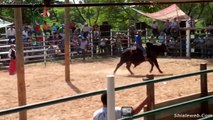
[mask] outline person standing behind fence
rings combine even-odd
[[[179,23],[177,20],[177,18],[174,18],[174,20],[170,25],[170,33],[173,37],[177,37],[179,33],[179,26],[180,28]]]
[[[82,52],[86,52],[88,43],[87,39],[83,37],[80,37],[80,40],[79,47]]]
[[[71,34],[74,33],[74,32],[76,28],[76,24],[72,19],[69,25],[70,31],[71,29]]]
[[[190,34],[195,34],[195,28],[194,30],[195,26],[195,20],[192,15],[188,21],[187,21],[190,26],[192,29],[190,32],[192,33]]]
[[[88,23],[85,23],[82,28],[82,33],[84,38],[87,38],[88,35],[91,30],[90,25],[89,27]]]
[[[52,35],[56,34],[58,32],[58,28],[55,22],[54,24],[53,22],[52,27]]]
[[[157,39],[159,35],[158,25],[157,21],[153,21],[152,26],[151,24],[152,30],[153,35],[157,38],[155,39]]]
[[[164,23],[164,34],[165,32],[167,36],[168,35],[169,37],[170,33],[170,24],[171,24],[169,20],[165,20],[167,21]]]
[[[80,36],[79,44],[78,53],[82,54],[83,58],[84,61],[85,59],[85,53],[87,52],[88,44],[87,38],[85,38],[82,36]]]
[[[49,26],[46,21],[44,21],[42,26],[43,30],[43,31],[45,34],[45,36],[48,32],[51,33],[50,28],[49,30]]]
[[[28,28],[26,27],[25,26],[23,32],[22,30],[23,42],[28,42],[29,35],[28,34]]]
[[[93,53],[96,53],[97,50],[96,50],[99,43],[99,37],[100,35],[99,26],[95,20],[93,27],[92,26],[92,31],[93,45]]]
[[[14,75],[16,72],[16,54],[15,45],[13,44],[11,44],[8,55],[9,59],[10,57],[9,70],[9,75]]]
[[[34,28],[34,32],[36,36],[40,34],[41,32],[41,26],[37,23],[36,23],[33,28]]]
[[[15,44],[15,36],[16,32],[13,26],[11,26],[7,31],[7,38],[9,39],[8,44]]]

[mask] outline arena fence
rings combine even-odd
[[[116,56],[121,54],[123,50],[129,47],[129,41],[128,32],[127,30],[123,31],[118,31],[110,30],[109,35],[110,36],[98,36],[98,38],[93,38],[93,36],[92,36],[88,38],[88,43],[86,52],[82,53],[83,52],[79,51],[79,46],[72,44],[78,42],[79,45],[79,34],[71,34],[70,42],[71,40],[70,48],[71,54],[70,52],[70,57],[73,58],[81,58],[85,59],[87,57],[95,58],[97,56]],[[48,61],[63,60],[65,56],[64,55],[65,50],[64,49],[64,38],[62,37],[61,39],[57,39],[51,38],[50,40],[51,35],[43,35],[39,36],[36,36],[42,39],[40,40],[39,38],[39,40],[35,37],[31,38],[34,40],[23,41],[24,51],[24,57],[25,63],[42,62],[46,63]],[[10,39],[1,39],[0,42],[0,63],[3,63],[3,66],[7,66],[9,64],[9,60],[8,56],[10,45],[8,45],[8,40]],[[101,33],[105,33],[103,30]],[[117,42],[118,39],[121,42]],[[102,47],[102,43],[104,44]],[[91,33],[92,35],[92,30]],[[59,51],[61,52],[56,52]]]
[[[56,104],[69,101],[75,100],[83,98],[100,94],[104,93],[107,90],[97,90],[99,91],[90,92],[76,95],[72,96],[64,97],[61,98],[48,101],[41,102],[27,105],[17,107],[1,110],[0,111],[0,116],[18,112],[24,111],[28,110],[42,107]],[[181,78],[193,76],[198,75],[207,75],[207,73],[209,73],[213,72],[213,69],[209,69],[211,70],[203,70],[196,72],[179,75],[177,75],[169,77],[162,78],[145,81],[136,83],[132,83],[132,84],[115,87],[114,90],[117,91],[127,89],[144,85],[148,85],[161,82],[173,80]],[[137,118],[147,115],[151,114],[165,110],[176,107],[197,102],[206,100],[211,99],[213,98],[212,94],[211,96],[207,96],[197,99],[192,100],[185,102],[169,106],[145,112],[144,113],[133,116],[131,119]],[[124,118],[126,119],[130,119],[131,118]],[[204,65],[206,65],[205,63]],[[201,78],[202,80],[202,77]]]
[[[72,43],[76,38],[79,34],[71,34],[71,40],[70,38],[71,43],[70,47],[71,51],[70,56],[73,58],[81,58],[85,59],[85,57],[89,57],[94,58],[97,56],[119,56],[124,50],[132,45],[134,41],[131,34],[130,30],[121,30],[117,31],[111,29],[108,36],[103,36],[99,35],[96,39],[91,32],[91,36],[88,40],[89,43],[87,52],[84,54],[78,52],[78,46],[73,46]],[[46,63],[47,61],[51,61],[60,60],[64,59],[64,39],[52,39],[53,35],[45,35],[36,37],[41,37],[42,40],[30,40],[23,42],[24,46],[24,55],[25,63],[42,62]],[[142,41],[145,42],[150,41],[157,44],[162,42],[166,43],[168,50],[166,55],[169,56],[176,57],[180,56],[185,57],[187,53],[186,44],[186,34],[181,35],[177,39],[173,39],[170,35],[170,37],[163,33],[163,40],[157,39],[152,37],[151,29],[145,29],[143,34]],[[213,42],[206,42],[205,44],[205,40],[209,35],[209,41],[212,41],[212,35],[210,33],[206,32],[207,33],[191,35],[195,37],[190,38],[191,44],[189,48],[190,53],[191,57],[206,58],[213,58]],[[9,59],[7,55],[10,45],[8,45],[8,39],[2,39],[0,42],[0,62],[3,63],[3,66],[7,66],[9,63]],[[55,52],[59,50],[58,49],[49,44],[56,43],[61,53]],[[205,29],[196,28],[196,31],[199,31]],[[183,33],[184,32],[189,29],[182,29]],[[105,33],[105,31],[101,31],[101,33]],[[104,46],[101,45],[104,44]],[[35,39],[37,38],[32,38]]]
[[[172,105],[171,105],[164,107],[156,109],[141,113],[142,114],[139,114],[132,116],[131,119],[134,119],[146,116],[147,115],[149,115],[159,112],[166,110],[173,109],[171,108],[176,108],[182,106],[190,104],[198,103],[199,102],[206,101],[210,99],[213,99],[213,95],[208,95],[210,96],[203,97],[196,99],[180,103]],[[119,119],[122,120],[129,120],[130,118],[122,118],[124,119]],[[203,119],[202,119],[200,120],[205,120]]]

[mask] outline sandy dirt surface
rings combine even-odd
[[[73,62],[70,66],[70,74],[71,80],[68,82],[65,81],[64,65],[59,63],[48,63],[46,67],[41,63],[31,64],[25,65],[25,74],[27,97],[27,103],[30,104],[59,98],[102,89],[106,89],[106,76],[112,73],[120,58],[109,58],[102,60],[98,60],[94,62]],[[100,100],[100,95],[90,97],[49,106],[35,109],[28,111],[28,120],[91,120],[94,111],[98,109],[102,106]],[[200,85],[199,76],[195,76],[182,79],[175,80],[162,83],[157,83],[155,87],[156,98],[156,104],[166,100],[200,92]],[[199,65],[202,63],[208,63],[208,69],[213,69],[213,59],[204,60],[198,59],[189,59],[159,58],[158,60],[161,68],[164,73],[160,74],[155,67],[152,73],[157,78],[192,72],[199,71]],[[10,76],[6,70],[0,70],[0,109],[4,109],[18,106],[17,93],[17,75]],[[115,78],[115,85],[118,86],[142,81],[142,78],[149,74],[150,64],[146,62],[131,70],[136,74],[131,77],[124,64],[117,72]],[[137,106],[146,96],[146,90],[145,86],[141,86],[116,92],[116,106]],[[18,114],[15,113],[10,115],[0,116],[0,120],[18,120]],[[208,82],[209,91],[213,91],[213,73],[208,75]]]

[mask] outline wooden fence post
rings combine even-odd
[[[203,97],[208,96],[208,89],[207,78],[207,74],[205,73],[203,74],[201,74],[200,77],[200,81],[201,93],[200,97]],[[208,112],[208,101],[205,101],[201,102],[201,112],[200,110],[201,114],[205,113],[206,115]],[[200,64],[200,70],[206,70],[207,68],[207,64]]]
[[[70,48],[70,36],[69,21],[70,23],[69,19],[69,16],[70,8],[66,7],[63,9],[65,9],[64,12],[65,10],[64,14],[65,26],[65,43],[64,41],[65,47],[65,79],[66,81],[70,81],[70,51],[71,53]],[[69,0],[65,0],[65,3],[68,4],[69,4]]]
[[[146,111],[153,110],[155,107],[155,94],[154,90],[155,92],[154,87],[154,83],[151,83],[146,85],[147,97],[150,97],[150,102],[147,103],[147,107],[143,110]],[[152,115],[144,117],[144,120],[155,120],[155,115]],[[154,76],[152,75],[147,75],[147,78],[145,79],[142,80],[153,80],[154,78]]]
[[[16,59],[17,77],[17,82],[18,96],[18,100],[19,106],[22,106],[27,104],[26,89],[25,80],[24,63],[24,57],[22,37],[22,8],[14,8],[14,18],[16,34]],[[27,111],[22,111],[20,112],[19,113],[19,120],[27,120]],[[17,0],[14,2],[20,4],[21,2],[21,0]]]

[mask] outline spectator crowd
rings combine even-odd
[[[92,49],[94,53],[104,53],[108,52],[109,54],[110,47],[113,43],[114,48],[111,48],[115,50],[122,49],[117,47],[124,47],[123,50],[127,47],[128,42],[126,42],[128,38],[128,33],[123,34],[118,32],[110,39],[110,31],[111,27],[107,22],[103,22],[102,25],[98,25],[95,21],[91,27],[86,21],[83,25],[77,25],[76,21],[71,20],[69,26],[70,32],[71,34],[70,39],[71,47],[71,51],[76,51],[79,53],[84,53]],[[41,25],[37,24],[33,25],[34,24],[24,24],[22,33],[23,37],[24,46],[26,49],[32,47],[30,48],[35,48],[43,45],[44,39],[47,46],[47,48],[51,48],[61,49],[57,51],[64,52],[64,24],[57,25],[55,22],[51,25],[44,21]],[[181,33],[180,26],[180,22],[176,18],[172,20],[166,20],[163,24],[163,26],[159,27],[158,21],[154,20],[150,26],[151,34],[152,34],[150,38],[148,38],[152,43],[157,41],[161,43],[167,43],[168,47],[173,47],[181,43],[184,48],[185,43],[183,38],[179,38]],[[211,29],[206,31],[211,34],[206,36],[196,37],[193,43],[196,44],[202,44],[206,43],[211,44],[213,32],[213,22],[207,27]],[[7,31],[7,38],[9,39],[8,44],[15,44],[15,29],[12,25]],[[129,36],[132,42],[136,41],[134,36],[137,34],[138,30],[134,25],[129,28]],[[190,26],[190,27],[194,28],[196,23],[194,18],[190,17],[192,18],[188,21]],[[190,32],[194,34],[194,29]],[[118,39],[123,37],[123,41]],[[118,45],[119,42],[122,45]],[[140,34],[144,36],[144,34]]]

